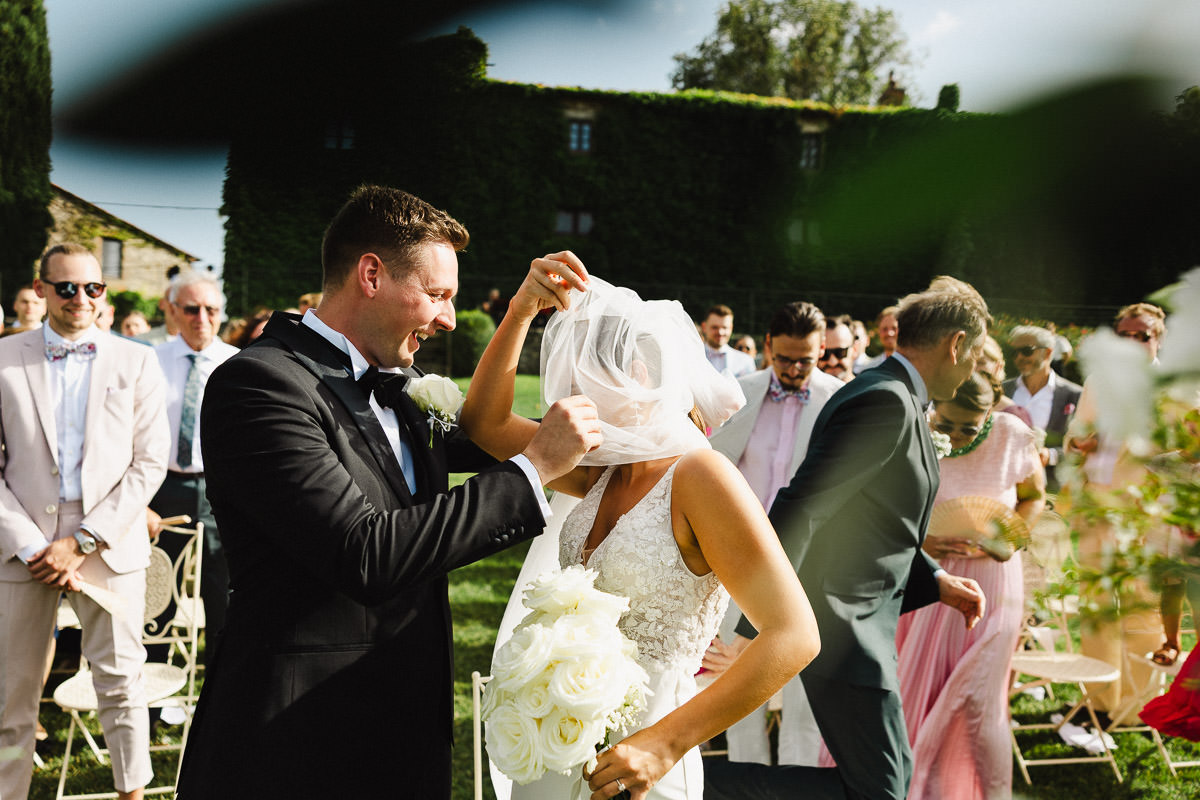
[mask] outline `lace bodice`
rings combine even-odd
[[[677,460],[656,484],[632,509],[618,519],[617,523],[591,555],[587,565],[599,572],[596,588],[630,598],[630,611],[620,619],[619,628],[638,646],[639,662],[651,673],[680,668],[690,675],[699,669],[703,653],[716,634],[730,597],[713,572],[697,577],[685,565],[674,538],[671,520],[671,487]],[[560,536],[560,562],[563,567],[583,562],[583,549],[614,467],[609,467],[563,523]]]

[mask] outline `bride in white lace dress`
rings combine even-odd
[[[595,771],[585,776],[596,800],[628,791],[633,800],[645,797],[700,800],[704,789],[698,746],[762,704],[817,654],[817,627],[807,600],[763,510],[733,464],[710,448],[696,420],[697,410],[716,426],[744,401],[735,382],[717,373],[707,362],[692,323],[678,302],[640,300],[635,294],[591,277],[573,254],[566,252],[536,259],[476,370],[459,422],[474,441],[500,459],[522,452],[538,424],[512,414],[513,384],[520,350],[532,319],[544,308],[559,308],[546,328],[542,350],[543,394],[548,403],[583,394],[595,404],[605,442],[550,488],[583,499],[562,524],[558,553],[560,566],[583,563],[598,571],[597,588],[630,598],[631,607],[619,625],[636,644],[654,693],[638,725],[610,737],[616,744],[599,756]],[[693,677],[728,603],[727,589],[761,633],[733,666],[699,694]],[[513,787],[513,799],[557,800],[573,796],[580,777],[551,774],[533,784]]]

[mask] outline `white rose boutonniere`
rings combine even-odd
[[[433,374],[428,374],[417,378],[410,378],[405,387],[406,391],[421,411],[427,413],[430,426],[430,446],[432,446],[433,431],[435,427],[441,430],[443,434],[447,433],[455,426],[457,415],[464,402],[464,396],[456,384],[449,378]]]
[[[953,448],[949,436],[939,431],[933,430],[931,434],[936,453],[938,459],[942,459],[949,455]]]

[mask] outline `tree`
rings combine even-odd
[[[798,100],[814,100],[836,105],[873,103],[887,82],[888,72],[911,64],[906,40],[891,10],[865,8],[849,0],[730,0],[718,15],[716,31],[702,41],[692,53],[676,53],[672,84],[678,90],[697,88],[789,97]]]
[[[53,222],[47,208],[51,197],[49,148],[51,139],[51,95],[50,58],[43,0],[0,0],[0,242],[0,295],[6,308],[18,288],[32,278],[34,264],[44,247],[48,229]]]

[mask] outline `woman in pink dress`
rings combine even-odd
[[[965,628],[960,614],[947,607],[931,606],[902,616],[897,633],[901,698],[915,763],[909,798],[987,799],[1011,797],[1012,767],[1006,708],[1010,663],[1025,613],[1021,559],[994,560],[969,539],[927,537],[923,547],[951,573],[975,579],[987,598],[987,613],[973,631]],[[937,403],[931,418],[932,428],[949,436],[953,451],[940,461],[941,477],[936,504],[958,497],[985,496],[999,501],[1032,524],[1044,507],[1045,476],[1032,430],[1013,415],[991,413],[996,399],[991,383],[976,373],[960,387],[951,401]]]

